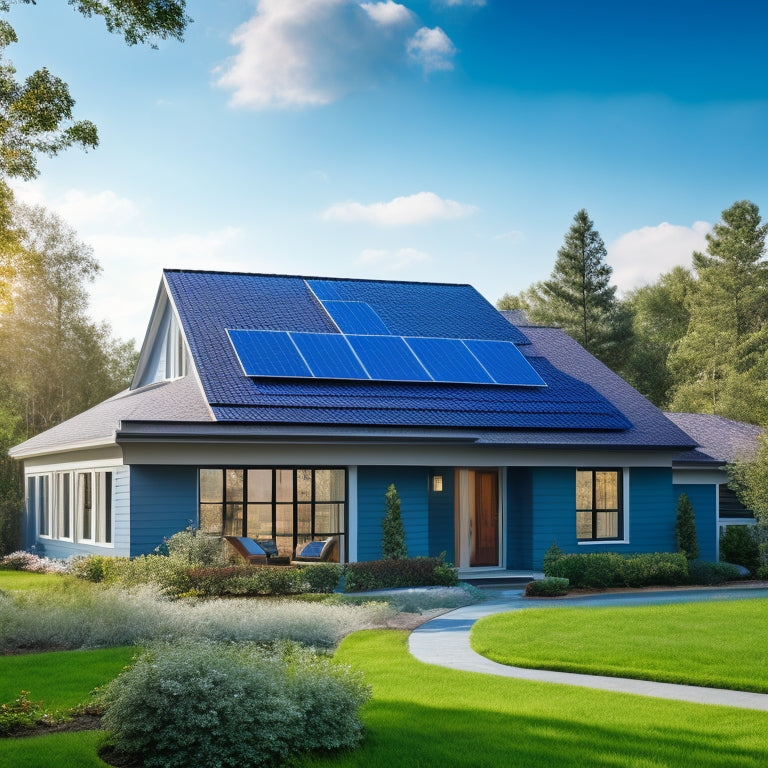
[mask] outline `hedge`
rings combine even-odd
[[[452,565],[437,557],[415,557],[417,558],[391,559],[350,563],[345,566],[345,591],[354,592],[393,588],[402,588],[424,586],[457,586],[459,577]]]

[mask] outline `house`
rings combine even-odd
[[[27,504],[25,539],[55,558],[90,552],[129,556],[150,552],[165,537],[192,523],[208,534],[275,539],[281,554],[292,555],[307,542],[335,537],[337,557],[342,561],[371,560],[381,556],[381,523],[386,489],[393,482],[401,497],[409,555],[446,555],[465,575],[509,571],[532,573],[540,570],[544,552],[555,541],[566,552],[622,552],[674,551],[679,456],[696,449],[697,441],[559,329],[516,326],[468,285],[360,280],[197,271],[166,270],[163,275],[131,388],[14,448],[10,454],[24,462]],[[716,546],[716,525],[698,531],[712,552]]]
[[[717,415],[667,412],[666,416],[693,438],[698,447],[681,454],[673,460],[673,479],[676,490],[687,494],[693,505],[702,559],[718,561],[719,557],[719,537],[728,525],[754,525],[756,521],[752,512],[745,508],[728,485],[727,465],[740,460],[748,460],[754,457],[759,447],[759,437],[763,431],[761,427],[728,419]]]

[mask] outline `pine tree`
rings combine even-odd
[[[767,224],[762,224],[758,207],[749,201],[738,201],[722,213],[722,220],[707,237],[707,253],[693,253],[693,263],[698,279],[687,300],[690,313],[690,321],[687,332],[679,341],[669,358],[669,364],[677,383],[672,403],[672,409],[714,413],[746,421],[761,421],[768,413],[768,389],[765,382],[765,362],[768,351],[768,266],[765,261]]]
[[[550,279],[534,286],[524,295],[530,306],[530,317],[533,322],[560,326],[590,352],[612,367],[620,367],[623,359],[622,351],[627,349],[627,340],[631,332],[629,316],[622,313],[615,297],[616,287],[610,284],[612,269],[606,262],[606,247],[586,210],[582,209],[574,217],[573,223],[566,234],[563,246],[559,249]]]
[[[676,535],[678,550],[686,555],[688,560],[696,560],[699,556],[699,551],[695,521],[695,516],[693,507],[686,493],[682,493],[678,499],[676,529]]]
[[[391,483],[385,495],[385,512],[382,522],[383,533],[382,544],[383,559],[407,559],[407,551],[404,528],[401,513],[401,501],[395,486]]]

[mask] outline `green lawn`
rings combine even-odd
[[[0,704],[13,701],[22,689],[28,691],[33,702],[43,701],[48,711],[67,710],[86,701],[92,690],[111,681],[138,652],[135,647],[102,649],[90,651],[66,651],[18,655],[0,656]]]
[[[531,609],[486,617],[475,624],[470,642],[476,652],[503,664],[525,667],[653,680],[768,693],[768,600],[750,599],[639,607]]]
[[[304,768],[431,768],[438,765],[447,768],[657,768],[764,768],[768,763],[768,713],[689,704],[562,686],[548,685],[449,670],[416,662],[407,652],[407,633],[389,631],[365,631],[346,638],[337,652],[337,659],[363,671],[374,692],[373,700],[363,710],[368,733],[361,749],[342,755],[304,760]],[[56,734],[0,741],[0,768],[104,768],[96,753],[105,736],[98,732]],[[5,671],[42,655],[4,657]],[[101,658],[102,650],[61,654],[84,660]],[[124,648],[125,659],[116,658],[108,675],[114,675],[133,650]],[[80,692],[86,696],[91,682],[83,681]]]
[[[61,584],[63,580],[72,580],[76,577],[60,574],[43,574],[12,570],[0,570],[0,590],[19,590],[44,589],[50,586],[57,586]]]

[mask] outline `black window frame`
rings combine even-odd
[[[578,491],[575,495],[577,520],[576,529],[577,541],[581,543],[586,542],[612,542],[624,540],[624,470],[619,467],[581,467],[576,469],[575,483],[576,487],[578,483],[578,472],[591,472],[592,500],[591,508],[578,508]],[[597,473],[610,473],[616,473],[617,508],[598,508],[597,503],[597,486],[596,477]],[[598,516],[599,512],[615,512],[617,517],[617,535],[608,537],[598,537]],[[591,537],[583,537],[579,536],[578,514],[591,511]]]

